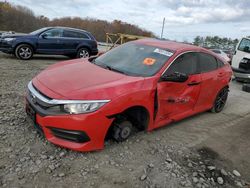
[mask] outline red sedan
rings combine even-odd
[[[180,43],[151,39],[144,39],[124,44],[96,58],[71,60],[55,64],[38,74],[28,85],[28,92],[26,98],[26,112],[33,119],[35,127],[51,142],[57,145],[79,151],[87,151],[103,149],[105,137],[111,136],[118,141],[126,140],[130,136],[134,129],[149,131],[204,111],[220,112],[224,107],[227,99],[232,72],[229,64],[212,52],[199,47]]]

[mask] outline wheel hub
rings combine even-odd
[[[131,129],[128,127],[124,127],[121,131],[121,136],[122,138],[126,138],[130,135]]]
[[[79,58],[84,58],[89,57],[89,53],[85,50],[82,50],[79,55],[81,57]]]
[[[29,58],[31,55],[31,51],[28,47],[24,47],[20,49],[19,54],[21,57],[25,58]]]

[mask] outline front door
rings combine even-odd
[[[37,50],[38,53],[53,54],[62,54],[64,50],[64,44],[63,46],[62,36],[63,30],[59,28],[54,28],[56,29],[51,29],[46,31],[42,34],[40,35],[38,39]],[[44,34],[44,38],[43,36]]]
[[[170,66],[165,72],[164,75],[170,75],[177,72],[182,73],[188,75],[188,79],[184,82],[164,81],[159,81],[157,86],[158,102],[158,110],[156,116],[156,127],[162,126],[169,122],[181,119],[191,114],[192,114],[198,98],[200,90],[201,76],[198,71],[198,57],[196,52],[189,52],[179,56]]]

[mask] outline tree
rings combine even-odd
[[[6,31],[11,30],[19,32],[30,32],[39,28],[50,26],[64,26],[77,28],[86,30],[91,32],[95,37],[99,41],[105,41],[105,33],[123,33],[136,35],[140,35],[150,37],[154,37],[153,33],[140,28],[139,26],[130,24],[119,20],[115,20],[112,22],[90,18],[70,17],[57,18],[52,20],[49,19],[45,16],[35,16],[32,10],[26,7],[22,6],[16,6],[11,4],[7,2],[0,2],[0,26],[1,30]]]

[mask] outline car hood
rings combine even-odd
[[[78,100],[88,100],[107,99],[111,99],[116,97],[126,92],[130,91],[134,89],[139,89],[142,85],[144,78],[142,77],[132,77],[108,70],[98,66],[91,63],[86,59],[77,59],[56,64],[51,66],[42,72],[33,79],[33,83],[41,92],[49,97],[54,98],[62,98]]]
[[[2,37],[2,39],[7,38],[17,38],[29,35],[27,34],[4,34],[0,37]]]
[[[250,59],[250,55],[248,54],[246,54],[246,56],[245,54],[243,58]]]

